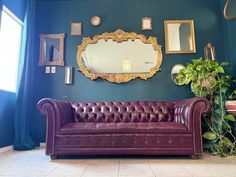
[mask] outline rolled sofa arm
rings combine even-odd
[[[46,143],[47,141],[46,154],[49,155],[53,155],[54,153],[54,144],[55,140],[54,140],[56,132],[64,125],[73,121],[74,112],[70,102],[66,102],[49,98],[44,98],[39,101],[37,106],[39,111],[43,114],[47,116],[47,128]]]
[[[184,124],[187,128],[189,133],[191,133],[193,137],[193,144],[194,148],[193,150],[194,155],[201,155],[203,152],[202,138],[201,121],[201,114],[205,112],[209,111],[211,106],[209,101],[207,99],[203,98],[196,97],[194,98],[188,99],[176,102],[175,101],[174,110],[174,117],[175,121]]]
[[[64,125],[73,121],[74,112],[72,106],[70,102],[67,102],[49,98],[43,98],[45,99],[41,99],[38,103],[38,109],[42,114],[46,115],[48,119],[51,119],[55,121],[55,129],[58,130]]]
[[[210,110],[210,102],[205,98],[198,97],[194,97],[194,98],[187,99],[175,102],[174,103],[174,120],[179,123],[183,124],[187,127],[189,132],[192,132],[193,130],[194,123],[200,122],[201,124],[201,114]]]

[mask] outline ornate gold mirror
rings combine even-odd
[[[166,47],[165,47],[167,55],[168,54],[175,54],[192,53],[196,53],[195,35],[194,26],[194,21],[192,20],[168,20],[164,22],[165,32],[165,41]]]
[[[120,83],[127,82],[131,80],[136,78],[140,78],[146,80],[154,75],[160,68],[162,61],[162,55],[161,46],[157,44],[157,39],[154,37],[148,37],[148,38],[143,35],[132,32],[132,33],[125,32],[120,29],[116,31],[111,33],[104,33],[91,38],[88,37],[83,39],[82,44],[78,46],[77,59],[78,66],[80,71],[87,77],[93,80],[98,78],[102,78],[107,80],[111,82]]]
[[[227,0],[224,8],[224,15],[225,19],[230,20],[236,19],[236,0]]]

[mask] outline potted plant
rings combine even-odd
[[[226,100],[225,105],[225,107],[227,111],[228,112],[233,115],[236,116],[236,88],[235,91],[234,89],[228,97],[228,100]],[[236,135],[236,122],[233,122],[232,125],[233,133],[235,137]]]
[[[232,78],[229,74],[225,73],[224,67],[229,64],[226,62],[218,63],[218,62],[207,59],[198,58],[200,59],[193,59],[191,64],[190,62],[185,68],[181,70],[179,74],[177,75],[176,80],[179,85],[190,85],[192,91],[196,96],[208,98],[212,105],[210,113],[203,115],[203,127],[204,149],[214,154],[219,154],[222,156],[227,156],[236,155],[236,139],[232,131],[232,122],[235,122],[235,117],[231,114],[227,114],[225,107],[225,102],[228,98],[229,92],[229,88],[232,86],[233,82]]]

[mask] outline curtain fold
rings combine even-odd
[[[31,129],[30,124],[33,114],[31,114],[32,110],[33,97],[32,92],[33,94],[33,83],[34,53],[34,36],[35,14],[35,4],[33,0],[26,0],[26,8],[24,22],[22,44],[19,66],[18,80],[16,96],[16,105],[14,125],[15,131],[14,141],[13,146],[15,150],[30,150],[34,148],[40,144],[37,143],[32,139],[30,129]]]

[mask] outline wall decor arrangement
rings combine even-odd
[[[142,30],[152,30],[152,18],[144,17],[146,18],[142,18]]]
[[[69,66],[66,66],[65,69],[65,84],[67,85],[71,85],[73,81],[73,67]]]
[[[71,23],[71,35],[73,36],[77,36],[82,35],[82,23]]]
[[[40,37],[40,52],[39,65],[42,66],[64,66],[64,42],[65,34],[63,33],[59,34],[41,34]]]
[[[166,20],[165,22],[164,20],[165,38],[165,46],[166,54],[175,54],[192,53],[196,53],[195,35],[194,26],[194,21],[192,20]]]
[[[208,42],[205,48],[204,49],[204,55],[205,59],[210,59],[214,61],[216,60],[216,57],[215,48],[211,42]]]
[[[91,24],[94,26],[99,26],[101,23],[101,18],[99,16],[95,16],[91,18]]]
[[[171,74],[171,78],[173,82],[177,85],[180,85],[176,80],[177,75],[179,74],[181,70],[185,68],[185,66],[181,64],[176,64],[172,67]]]
[[[147,37],[143,35],[134,33],[134,32],[129,33],[119,29],[117,31],[109,33],[104,33],[96,36],[92,38],[89,37],[83,38],[82,44],[78,46],[77,59],[78,66],[80,71],[87,77],[93,80],[98,78],[102,78],[108,81],[116,83],[120,83],[127,82],[131,80],[136,78],[140,78],[146,80],[154,75],[160,68],[162,61],[162,53],[161,46],[157,43],[157,39],[154,37]]]
[[[227,0],[224,8],[224,13],[223,11],[224,15],[224,18],[227,20],[231,20],[236,19],[236,0]]]

